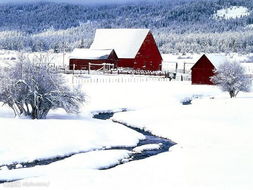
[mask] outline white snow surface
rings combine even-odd
[[[38,160],[56,157],[57,156],[65,156],[73,153],[84,152],[99,149],[108,148],[114,146],[133,146],[137,144],[139,140],[144,138],[144,136],[132,130],[110,121],[103,121],[92,119],[88,117],[67,117],[65,113],[61,111],[58,113],[53,113],[49,115],[48,120],[38,120],[18,119],[8,118],[9,114],[4,114],[1,107],[0,129],[1,133],[0,144],[0,165],[16,163],[17,162],[31,162],[37,159]]]
[[[168,54],[162,54],[163,59],[162,70],[165,71],[176,72],[176,63],[177,65],[177,72],[181,73],[181,72],[185,71],[183,72],[189,73],[191,69],[195,64],[204,54],[187,54],[183,56]],[[233,59],[228,56],[224,55],[226,54],[220,54],[215,53],[211,54],[205,54],[208,58],[213,64],[216,68],[221,64],[222,64],[228,61],[233,61]]]
[[[204,99],[193,101],[193,104],[187,107],[176,108],[172,106],[169,111],[167,108],[162,108],[130,112],[125,114],[119,113],[114,116],[114,119],[128,124],[137,126],[151,130],[153,133],[169,137],[178,144],[171,148],[170,152],[158,156],[160,161],[165,163],[161,164],[156,163],[153,172],[163,171],[164,178],[159,180],[168,188],[179,189],[230,189],[250,189],[253,187],[252,178],[252,171],[253,167],[252,160],[253,156],[252,152],[253,148],[251,135],[252,127],[252,119],[249,113],[253,103],[247,98],[240,98],[235,100],[219,98],[220,99]],[[148,174],[147,178],[150,179],[152,175]],[[166,182],[166,178],[171,180]],[[159,186],[158,181],[155,185]],[[138,117],[138,121],[134,120]]]
[[[185,55],[166,54],[162,54],[163,59],[162,68],[163,71],[176,72],[176,64],[177,66],[177,73],[181,74],[183,73],[190,74],[192,66],[200,59],[203,54],[191,54],[189,53]],[[206,55],[214,65],[216,68],[221,64],[227,62],[237,62],[241,64],[245,69],[246,73],[252,75],[253,73],[253,59],[252,61],[253,54],[241,55],[235,53],[227,54],[222,53],[218,54],[216,53],[212,53],[214,54],[206,54]]]
[[[175,72],[176,68],[176,63],[178,63],[178,68],[177,72],[182,74],[185,70],[185,73],[189,74],[192,67],[203,54],[195,54],[189,53],[185,55],[179,54],[163,54],[162,57],[163,57],[162,70],[165,71]],[[37,52],[33,53],[25,53],[23,54],[29,56],[31,60],[32,60],[37,57],[44,56],[48,57],[48,62],[57,67],[67,67],[68,69],[70,53],[62,53],[42,52]],[[241,54],[234,53],[226,54],[222,53],[220,54],[207,54],[211,56],[213,55],[216,56],[224,56],[227,60],[231,61],[235,61],[241,63],[246,66],[245,68],[247,73],[252,74],[253,74],[253,64],[249,64],[253,62],[253,54],[239,55]],[[13,64],[15,64],[20,54],[16,51],[14,51],[0,50],[0,66],[3,67],[8,67],[12,65]]]
[[[76,50],[75,48],[71,54],[70,54],[69,58],[72,59],[98,59],[96,60],[103,59],[107,59],[112,52],[114,50],[110,49],[102,49],[104,50],[98,49],[90,49],[80,48],[76,48]]]
[[[90,48],[93,49],[114,49],[116,53],[119,58],[135,58],[135,57],[143,42],[147,35],[150,30],[148,29],[97,29],[96,31],[94,40]]]
[[[187,54],[183,56],[181,55],[166,54],[162,54],[163,61],[162,64],[162,69],[163,71],[176,72],[183,73],[184,71],[188,73],[189,72],[190,72],[191,67],[195,64],[200,57],[200,55],[194,54]]]
[[[21,168],[13,170],[8,170],[0,171],[1,175],[1,179],[6,181],[10,180],[21,179],[39,176],[44,176],[49,175],[53,173],[57,174],[58,173],[63,173],[67,170],[83,170],[83,172],[87,172],[87,170],[105,168],[113,166],[116,164],[119,164],[120,160],[129,158],[131,152],[124,150],[104,150],[100,151],[94,151],[86,153],[81,153],[59,161],[48,165],[43,166],[39,166],[28,168]]]
[[[231,6],[231,7],[218,10],[214,15],[214,18],[219,20],[220,19],[234,19],[242,17],[247,16],[250,14],[250,10],[246,7],[242,6]]]
[[[11,112],[6,107],[0,108],[0,128],[1,132],[0,145],[0,160],[8,162],[5,158],[12,158],[12,160],[26,160],[30,157],[35,158],[40,156],[57,155],[82,148],[95,148],[122,144],[133,145],[144,136],[111,121],[102,121],[89,118],[90,114],[94,112],[119,110],[126,107],[129,111],[115,114],[113,119],[130,125],[148,130],[157,135],[168,138],[177,143],[167,152],[142,160],[126,163],[109,170],[97,170],[97,168],[113,164],[124,158],[128,159],[131,153],[127,151],[99,151],[80,154],[45,166],[39,166],[28,169],[22,168],[9,171],[5,169],[0,171],[0,177],[7,179],[26,178],[20,181],[0,185],[0,189],[13,186],[17,186],[21,189],[50,189],[90,189],[94,190],[105,189],[121,189],[125,190],[136,189],[211,190],[236,190],[240,189],[247,190],[253,190],[253,158],[252,121],[253,93],[239,93],[238,98],[230,99],[228,93],[221,92],[217,86],[193,85],[188,82],[152,82],[120,83],[87,83],[82,87],[88,96],[88,100],[80,117],[68,116],[59,110],[50,113],[48,120],[32,121],[25,119],[10,119]],[[186,97],[193,98],[191,105],[183,105],[179,102]]]

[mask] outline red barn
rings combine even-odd
[[[226,62],[226,58],[222,56],[214,55],[206,55],[204,54],[193,66],[191,69],[192,80],[192,84],[207,84],[211,85],[213,84],[210,80],[210,76],[211,78],[214,74],[214,71],[219,65],[224,63]]]
[[[104,67],[103,63],[109,64],[113,64],[113,65],[117,64],[118,58],[114,50],[110,49],[104,50],[86,49],[76,48],[72,53],[69,59],[70,59],[69,69],[72,70],[96,70],[100,69]]]
[[[153,35],[149,29],[97,29],[96,32],[94,41],[90,48],[93,49],[114,49],[118,57],[117,67],[121,67],[133,69],[138,70],[145,70],[154,71],[161,70],[162,58],[155,41]]]

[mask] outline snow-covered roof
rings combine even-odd
[[[218,54],[205,54],[200,56],[198,60],[203,56],[205,55],[210,61],[214,66],[216,68],[220,67],[218,66],[224,63],[228,62],[228,60],[225,56]],[[196,64],[195,64],[191,67],[193,68]]]
[[[72,59],[93,59],[97,60],[102,59],[107,59],[113,50],[114,49],[87,49],[81,48],[78,48],[74,49],[69,58]]]
[[[114,49],[116,53],[119,58],[134,58],[138,52],[142,44],[150,30],[148,29],[97,29],[93,43],[91,46],[91,49]]]
[[[218,66],[224,63],[228,62],[228,60],[225,56],[216,54],[205,54],[206,56],[211,62],[215,67],[216,68],[220,67]]]

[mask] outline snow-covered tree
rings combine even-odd
[[[223,91],[228,91],[231,98],[238,96],[237,95],[240,91],[244,91],[246,92],[250,91],[251,85],[251,80],[245,73],[245,69],[239,64],[235,62],[228,62],[220,65],[216,71],[215,69],[215,74],[212,78],[211,76],[211,81],[215,84],[219,85]]]
[[[55,50],[55,52],[71,51],[75,48],[80,47],[88,48],[92,42],[97,28],[151,28],[161,53],[179,53],[192,52],[196,53],[200,52],[211,53],[229,52],[250,53],[253,51],[253,32],[251,26],[253,23],[253,12],[249,15],[241,18],[224,20],[218,19],[214,19],[214,13],[225,7],[236,6],[244,6],[251,10],[253,9],[253,1],[237,0],[163,0],[150,1],[143,3],[139,2],[128,4],[109,4],[105,6],[98,5],[90,6],[80,4],[43,2],[37,2],[25,4],[0,4],[0,49],[35,51],[40,51]]]
[[[81,106],[85,99],[84,93],[76,88],[71,88],[67,86],[63,75],[56,72],[51,68],[49,63],[45,62],[45,61],[49,60],[45,57],[41,56],[33,61],[25,57],[20,57],[19,61],[13,67],[5,69],[1,74],[0,79],[0,101],[10,106],[13,110],[16,115],[24,115],[32,118],[33,119],[41,119],[46,118],[47,114],[51,109],[62,108],[68,113],[78,113]]]

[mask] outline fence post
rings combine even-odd
[[[73,70],[72,81],[73,86],[74,84],[74,76],[75,64],[73,64]]]

